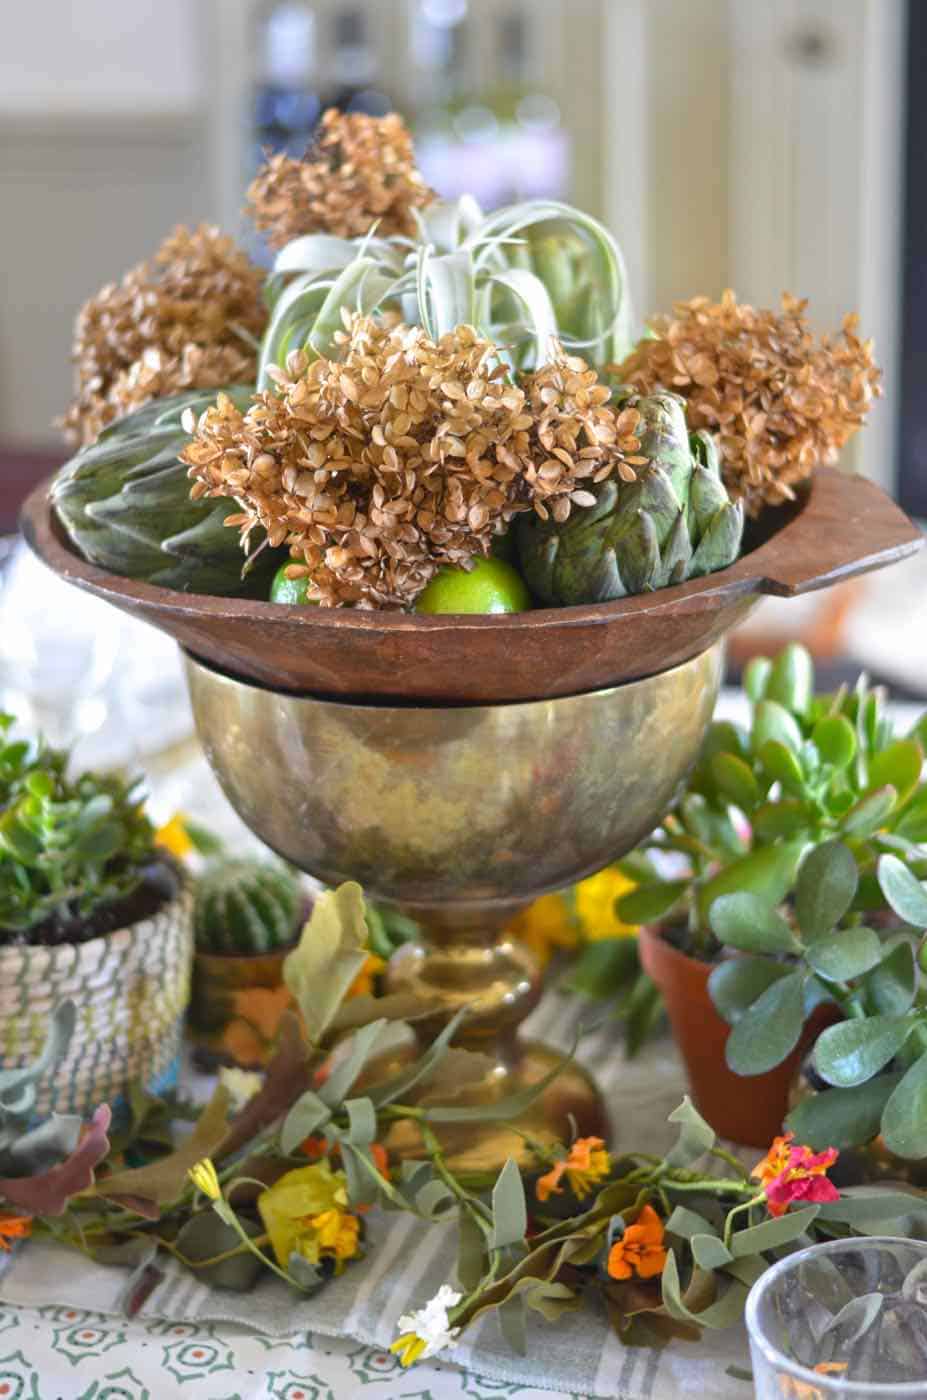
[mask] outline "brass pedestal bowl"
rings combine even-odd
[[[502,1098],[541,1078],[559,1058],[541,1046],[521,1044],[516,1028],[539,1000],[541,979],[529,953],[503,932],[514,913],[544,892],[561,888],[625,854],[656,824],[694,761],[715,704],[723,664],[719,645],[679,667],[621,686],[553,700],[484,706],[387,706],[285,694],[232,677],[188,655],[187,672],[195,720],[207,757],[230,801],[248,826],[287,860],[329,884],[355,878],[372,896],[394,902],[422,921],[428,942],[400,950],[389,971],[391,989],[410,991],[441,1008],[415,1028],[428,1041],[460,1007],[468,1008],[457,1042],[490,1054],[493,1066],[475,1092],[479,1101]],[[603,1109],[590,1078],[572,1066],[555,1080],[518,1126],[533,1136],[566,1134],[571,1114],[582,1133],[605,1133]],[[488,1124],[480,1131],[470,1127],[444,1144],[460,1168],[482,1169],[525,1154],[524,1139],[504,1125]],[[413,1152],[415,1144],[410,1133],[393,1145]]]

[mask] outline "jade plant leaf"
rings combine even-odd
[[[764,770],[770,778],[780,783],[785,791],[798,798],[803,797],[805,792],[805,780],[803,770],[796,754],[790,747],[776,739],[768,739],[758,748],[758,758]]]
[[[786,1120],[786,1128],[794,1133],[796,1140],[819,1151],[831,1147],[843,1150],[865,1144],[878,1135],[885,1105],[902,1078],[902,1074],[885,1074],[850,1088],[833,1088],[802,1100],[789,1114]]]
[[[793,642],[783,647],[772,663],[765,689],[765,698],[777,702],[794,714],[804,716],[810,708],[814,693],[814,665],[811,655],[804,646]]]
[[[791,887],[802,852],[802,843],[798,840],[765,847],[761,847],[733,860],[702,888],[699,898],[700,912],[704,918],[715,900],[722,895],[748,893],[762,897],[772,907],[784,899]]]
[[[870,758],[868,775],[870,787],[881,788],[889,785],[897,791],[899,802],[904,802],[920,781],[925,755],[916,739],[908,738],[896,741]]]
[[[724,797],[745,812],[750,812],[758,804],[761,794],[756,778],[750,766],[742,758],[730,753],[718,753],[712,756],[709,765],[711,775],[717,788]]]
[[[795,894],[796,915],[803,936],[809,942],[828,933],[837,926],[852,904],[858,885],[858,868],[852,852],[843,842],[831,841],[816,847],[805,857],[798,875]]]
[[[790,926],[765,899],[755,894],[742,892],[723,895],[714,900],[709,910],[709,922],[713,931],[722,943],[745,952],[774,954],[797,952],[799,946]]]
[[[841,1022],[824,1030],[818,1038],[815,1048],[815,1066],[819,1074],[829,1083],[839,1087],[851,1087],[866,1082],[888,1065],[903,1046],[915,1023],[909,1016],[877,1016]]]
[[[881,940],[876,932],[863,926],[853,926],[836,932],[813,943],[806,953],[806,960],[820,977],[833,982],[845,982],[861,977],[879,964],[883,950]]]
[[[913,1005],[917,984],[917,972],[913,946],[907,937],[903,937],[887,951],[877,966],[873,968],[863,982],[868,1005],[875,1014],[902,1015]]]
[[[803,743],[801,730],[792,713],[776,701],[764,698],[756,705],[752,729],[752,740],[755,752],[759,753],[767,742],[780,743],[797,755]]]
[[[917,928],[927,928],[927,891],[910,870],[896,855],[883,855],[879,861],[878,868],[879,883],[889,905],[905,922]]]
[[[642,886],[621,898],[616,907],[619,918],[626,922],[634,924],[647,924],[663,918],[672,910],[689,888],[688,880],[662,881]]]
[[[733,1025],[772,983],[790,975],[789,965],[761,957],[743,956],[723,960],[713,969],[708,982],[709,993],[716,1008],[726,1021]]]
[[[742,681],[744,691],[752,702],[756,703],[765,697],[772,670],[772,662],[770,658],[762,656],[753,657],[744,669]]]
[[[794,972],[771,984],[741,1017],[733,1028],[726,1044],[726,1059],[729,1067],[736,1073],[747,1076],[764,1073],[784,1061],[798,1043],[804,1023],[804,976],[800,973]]]
[[[889,1150],[905,1158],[915,1159],[927,1156],[927,1053],[923,1053],[909,1068],[891,1095],[882,1116],[882,1132],[885,1143]]]
[[[815,724],[812,734],[812,740],[825,762],[836,768],[841,769],[848,767],[855,756],[857,743],[853,727],[844,715],[828,715],[823,717]]]
[[[863,798],[851,808],[842,821],[844,833],[858,839],[865,839],[880,829],[895,808],[897,801],[897,795],[893,787],[884,787],[874,791]]]

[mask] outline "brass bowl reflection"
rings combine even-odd
[[[390,964],[390,989],[410,992],[433,1007],[432,1015],[416,1022],[416,1033],[427,1043],[461,1006],[469,1010],[456,1041],[491,1054],[493,1068],[470,1095],[478,1102],[499,1098],[541,1078],[558,1058],[541,1046],[524,1046],[514,1036],[518,1025],[540,997],[540,977],[528,950],[502,932],[513,914],[542,893],[564,887],[625,854],[656,825],[692,766],[714,709],[722,671],[722,648],[717,645],[672,670],[610,689],[534,702],[467,707],[383,706],[279,693],[228,675],[188,655],[186,665],[194,717],[206,754],[227,797],[249,828],[283,857],[328,884],[357,879],[370,895],[399,904],[425,923],[427,943],[401,949]],[[562,1073],[520,1127],[534,1136],[565,1134],[571,1114],[583,1134],[605,1133],[602,1106],[589,1078],[578,1068]],[[460,1169],[498,1167],[508,1155],[524,1157],[524,1140],[502,1124],[445,1145]],[[397,1150],[416,1150],[414,1134]]]

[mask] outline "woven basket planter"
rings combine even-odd
[[[132,1081],[139,1079],[155,1091],[169,1087],[176,1075],[180,1055],[183,1018],[189,997],[192,955],[192,889],[187,882],[152,915],[126,927],[76,945],[8,947],[0,950],[0,1070],[13,1069],[32,1062],[42,1050],[52,1009],[66,997],[74,1001],[78,1012],[75,1032],[66,1057],[51,1079],[40,1085],[36,1110],[43,1117],[52,1112],[88,1114],[101,1103],[117,1104]]]

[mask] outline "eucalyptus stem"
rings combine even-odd
[[[745,1211],[749,1211],[752,1207],[763,1203],[766,1199],[765,1192],[760,1192],[747,1201],[741,1203],[730,1210],[726,1217],[723,1238],[724,1247],[729,1247],[733,1230],[733,1220],[739,1214]]]

